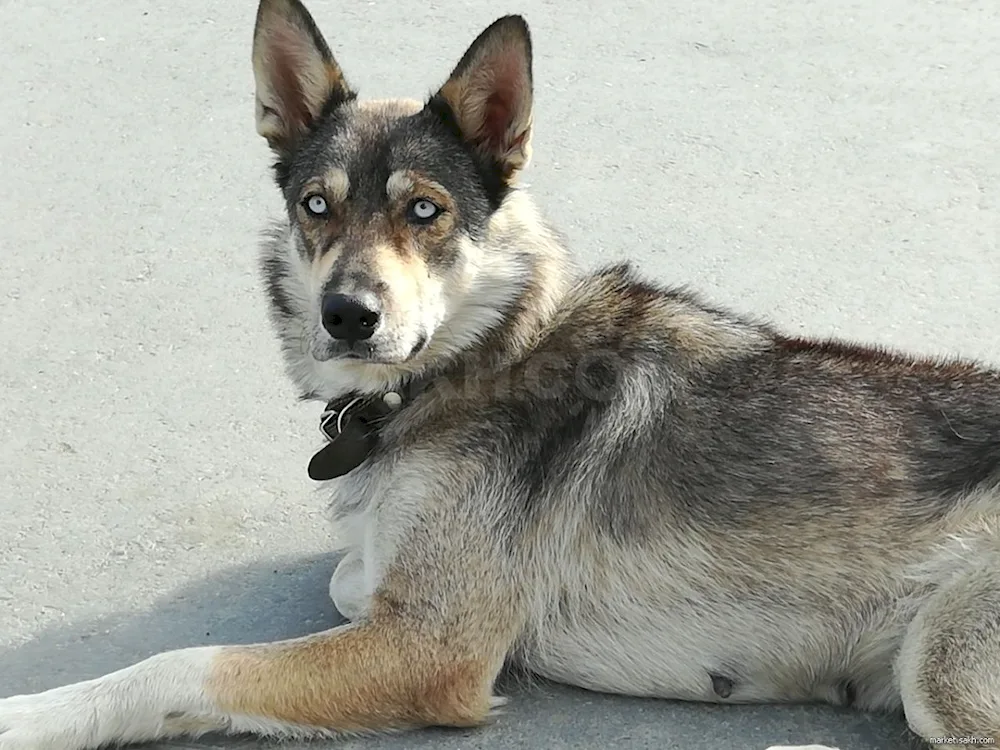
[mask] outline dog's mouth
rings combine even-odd
[[[316,361],[323,362],[334,360],[365,360],[370,361],[376,359],[376,347],[368,341],[349,342],[316,339],[311,348],[311,354]]]
[[[368,341],[347,342],[316,339],[311,348],[311,355],[317,362],[340,361],[356,361],[387,365],[400,364],[412,360],[428,348],[430,338],[422,333],[413,346],[407,351],[400,353],[384,351],[384,348]]]

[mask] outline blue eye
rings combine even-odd
[[[419,198],[412,201],[408,208],[408,219],[416,223],[423,224],[431,223],[435,219],[441,214],[443,210],[431,200],[424,198]]]
[[[328,215],[328,205],[326,200],[320,195],[314,194],[307,197],[303,202],[303,204],[307,211],[314,216],[321,217]]]

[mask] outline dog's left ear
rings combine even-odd
[[[464,140],[498,165],[505,180],[509,182],[528,164],[531,154],[532,107],[533,103],[532,78],[532,45],[528,26],[521,16],[512,15],[499,18],[477,37],[431,102],[432,109],[443,101],[447,105]]]

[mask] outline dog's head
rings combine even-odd
[[[260,0],[253,45],[257,129],[277,156],[276,176],[286,202],[289,220],[279,248],[264,258],[275,314],[287,328],[295,328],[311,368],[362,368],[370,378],[377,368],[411,369],[422,357],[467,345],[517,294],[518,274],[511,257],[502,262],[483,249],[482,239],[529,158],[532,117],[531,41],[526,23],[517,15],[500,18],[477,37],[444,84],[426,103],[407,100],[359,101],[306,8],[297,0]]]

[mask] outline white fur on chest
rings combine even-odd
[[[420,473],[407,468],[406,462],[395,466],[391,473],[381,469],[378,463],[367,463],[345,476],[327,483],[323,490],[331,491],[331,509],[334,516],[334,533],[337,551],[345,552],[330,583],[330,595],[341,614],[353,621],[367,614],[369,601],[379,586],[386,570],[398,554],[407,534],[412,528],[419,511],[419,498],[425,497],[426,483]]]

